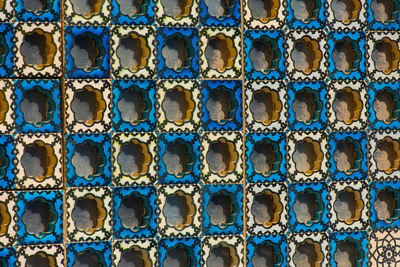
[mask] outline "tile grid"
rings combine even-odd
[[[243,185],[243,233],[239,235],[243,237],[244,255],[244,263],[247,264],[247,238],[249,233],[247,228],[248,224],[247,207],[247,203],[248,185],[257,185],[257,183],[251,183],[247,182],[246,171],[246,134],[253,131],[247,129],[246,110],[246,83],[248,82],[245,77],[245,61],[244,52],[245,48],[244,39],[244,35],[245,29],[244,24],[244,4],[242,1],[240,6],[241,12],[241,36],[240,40],[241,46],[241,66],[242,68],[240,78],[233,78],[232,80],[238,80],[242,81],[242,100],[243,104],[242,108],[243,116],[242,129],[239,134],[242,134],[242,151],[243,169],[242,182],[238,183]],[[64,59],[65,51],[64,28],[65,24],[64,13],[64,0],[61,2],[61,30],[62,34],[61,43],[62,60],[61,93],[61,115],[63,119],[61,120],[62,134],[61,138],[62,148],[62,158],[63,196],[64,203],[63,210],[64,231],[63,232],[64,237],[63,241],[64,249],[64,258],[67,259],[63,262],[66,266],[68,258],[66,249],[69,242],[67,225],[68,215],[70,215],[67,211],[67,191],[68,191],[78,188],[74,186],[67,186],[67,174],[66,135],[67,131],[69,132],[66,127],[67,122],[66,115],[66,95],[64,94],[68,89],[65,88],[66,76],[64,69],[65,64]],[[371,139],[370,120],[366,118],[366,128],[361,130],[365,130],[367,141],[367,148],[365,152],[368,159],[371,158],[371,152],[370,145]],[[372,178],[371,169],[371,160],[366,161],[367,169],[367,180],[368,184],[374,183],[376,180]],[[115,78],[111,63],[109,66],[110,78],[100,80],[108,81],[113,89],[112,83]],[[159,182],[159,173],[156,173],[156,180],[155,185],[157,189],[157,196],[160,196],[160,191],[162,186]],[[157,136],[168,133],[170,131],[156,127],[154,134]],[[113,189],[116,187],[113,179],[112,183],[104,188],[109,188],[111,192],[111,197],[113,197]],[[367,75],[365,79],[365,84],[369,84],[371,81],[369,77],[369,68],[366,68]],[[205,131],[201,128],[197,132],[202,136],[213,131]],[[329,135],[337,132],[329,127],[324,131]],[[370,31],[367,27],[365,38],[364,38],[367,44],[368,39],[367,37],[370,32],[382,32],[380,31]],[[331,179],[327,181],[327,185],[335,185],[340,183],[337,181],[332,181]],[[286,128],[283,132],[289,135],[296,132]],[[202,241],[204,240],[204,234],[203,229],[201,229],[199,235]],[[116,243],[114,237],[110,237],[111,242],[113,249]],[[157,85],[164,80],[155,76],[154,80],[157,80]],[[287,76],[282,80],[286,83],[291,81]],[[285,29],[285,43],[288,38],[287,33],[289,30]],[[200,188],[204,186],[203,179],[201,179],[199,184]],[[371,231],[369,231],[368,240],[371,244]],[[325,233],[336,232],[331,230],[330,226]],[[113,129],[107,132],[114,137]],[[330,79],[328,77],[322,80],[330,83]],[[328,177],[330,178],[331,171],[327,169]],[[324,29],[323,32],[328,36],[328,30]],[[286,160],[289,162],[290,158],[286,153]],[[371,222],[371,219],[368,215],[368,226]],[[220,80],[216,78],[206,79],[209,80]],[[290,262],[290,255],[286,255],[289,262]],[[111,234],[113,234],[114,229],[110,228]],[[112,43],[110,38],[109,42],[110,48]],[[150,26],[155,30],[157,26]],[[353,232],[358,232],[358,229],[354,229]],[[286,230],[285,233],[290,233],[290,230]],[[286,151],[288,151],[288,143],[286,146]],[[198,81],[202,81],[201,75]],[[230,77],[223,80],[231,80]],[[373,134],[377,131],[372,130]],[[113,144],[113,138],[110,142]],[[231,184],[236,184],[236,182],[232,182]],[[12,22],[16,22],[14,18]],[[158,202],[156,206],[160,206]],[[288,226],[291,223],[287,222]],[[290,183],[285,182],[286,185]],[[273,131],[267,133],[273,133]],[[369,230],[372,228],[368,227]]]

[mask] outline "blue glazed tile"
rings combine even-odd
[[[98,186],[107,186],[111,184],[111,138],[109,134],[68,134],[66,137],[67,181],[67,185],[71,187],[81,186],[79,187]],[[96,155],[98,160],[97,165],[93,171],[96,171],[85,177],[78,174],[72,161],[76,155],[75,149],[79,146],[84,146],[80,149],[90,148],[89,147],[96,151]],[[89,154],[86,157],[94,156]],[[86,155],[81,155],[82,157]]]
[[[399,196],[400,181],[395,181],[391,182],[370,182],[370,224],[373,230],[382,230],[392,228],[400,228],[400,194]],[[395,205],[393,209],[390,213],[390,217],[386,217],[384,220],[379,218],[376,210],[374,205],[378,205],[377,201],[381,202],[380,206],[385,205],[385,203],[390,203],[385,201],[385,199],[380,200],[379,195],[381,191],[387,196],[392,197],[387,201],[394,201]]]
[[[198,183],[200,180],[200,149],[199,134],[195,133],[177,133],[173,134],[160,134],[158,137],[158,148],[159,158],[158,175],[159,183],[165,184]],[[189,161],[184,165],[185,169],[180,173],[176,174],[172,174],[167,171],[167,167],[163,159],[166,152],[169,144],[179,144],[184,146],[184,151],[188,154],[180,156],[187,156]]]
[[[286,236],[282,235],[265,235],[261,236],[247,236],[247,267],[252,267],[257,265],[253,261],[255,254],[257,254],[257,248],[262,248],[266,247],[272,248],[275,257],[274,266],[287,267],[287,245]],[[268,257],[261,252],[259,256],[263,256]]]
[[[202,87],[202,126],[203,130],[210,131],[226,131],[241,130],[243,125],[242,96],[242,81],[226,80],[203,80],[201,85]],[[206,107],[207,107],[207,102],[210,98],[210,92],[216,92],[216,90],[220,90],[227,93],[230,103],[230,108],[227,113],[227,117],[219,122],[211,120],[209,112]]]
[[[142,187],[115,187],[113,190],[113,203],[114,223],[113,225],[114,229],[113,233],[115,239],[147,238],[155,237],[157,233],[156,214],[156,203],[157,195],[156,188],[152,186],[144,186]],[[127,202],[131,199],[139,201],[144,209],[144,214],[142,220],[142,225],[131,227],[124,226],[119,215],[119,211],[125,201],[126,202],[125,209],[128,207],[133,210],[132,206],[127,206],[133,202]],[[134,203],[137,205],[138,202]]]
[[[41,191],[19,192],[18,195],[18,241],[19,245],[34,244],[46,244],[63,243],[63,192],[58,190],[56,191]],[[39,215],[33,213],[37,208],[35,204],[40,202],[48,206],[46,211],[49,216],[45,232],[33,233],[28,230],[24,222],[24,216],[28,216],[31,218],[35,215]],[[27,215],[29,205],[35,205],[30,211],[34,214]]]
[[[106,78],[110,77],[110,46],[109,42],[110,36],[110,28],[106,26],[65,26],[65,65],[66,77],[71,79],[80,78],[88,78],[93,79],[102,78]],[[75,38],[78,36],[86,36],[92,40],[93,40],[99,52],[95,61],[95,65],[85,70],[76,67],[73,58],[71,54],[71,50],[75,42]]]
[[[0,265],[3,266],[15,266],[16,262],[16,250],[14,247],[11,247],[7,248],[0,248]]]
[[[282,79],[285,77],[285,46],[284,31],[267,31],[263,30],[251,31],[247,30],[244,34],[244,39],[245,65],[245,69],[246,79],[251,80],[260,80],[267,79],[271,80]],[[252,62],[250,58],[250,54],[254,47],[254,42],[261,42],[264,48],[266,44],[270,44],[274,57],[271,61],[268,69],[262,71],[255,69]],[[269,51],[265,50],[264,53],[272,53]]]
[[[326,183],[296,183],[294,184],[289,184],[289,188],[288,192],[289,198],[288,202],[289,216],[289,229],[291,233],[300,232],[322,232],[327,231],[328,227],[329,220],[328,215],[328,188]],[[317,208],[312,216],[312,219],[304,223],[299,222],[296,217],[293,207],[297,199],[297,193],[304,193],[308,194],[313,195],[315,204],[317,205]]]
[[[366,132],[331,132],[329,135],[329,146],[330,162],[329,166],[330,178],[337,181],[344,180],[363,180],[367,179],[368,175],[368,170],[367,145],[368,141]],[[346,171],[340,171],[338,170],[334,156],[335,151],[337,150],[337,146],[341,141],[346,147],[349,143],[353,145],[354,151],[356,153],[356,157],[353,164],[353,168]]]
[[[148,132],[155,131],[156,127],[156,117],[155,113],[156,111],[155,107],[156,103],[156,86],[155,81],[151,80],[113,80],[113,128],[115,132],[137,132],[141,131]],[[135,123],[125,121],[122,119],[120,110],[118,108],[118,103],[121,99],[121,93],[125,92],[129,90],[140,93],[145,104],[145,107],[140,120]]]
[[[330,233],[329,239],[330,243],[330,266],[335,267],[339,266],[335,260],[335,252],[338,251],[338,246],[343,242],[347,243],[348,242],[354,244],[354,248],[357,253],[355,258],[356,264],[355,266],[367,266],[368,262],[368,232],[360,231],[361,232],[356,232],[334,233]]]
[[[285,182],[287,178],[286,153],[286,134],[283,132],[278,132],[274,133],[250,133],[246,134],[246,172],[247,182],[252,183],[284,182]],[[256,151],[254,147],[260,146],[260,152],[265,145],[272,147],[271,153],[272,151],[275,155],[274,159],[273,166],[266,174],[258,172],[255,170],[253,162],[251,160],[252,154]]]
[[[369,30],[376,31],[382,30],[383,31],[399,31],[400,29],[400,11],[399,13],[400,6],[400,2],[397,0],[390,1],[393,3],[393,9],[388,19],[387,17],[385,21],[379,20],[379,21],[375,19],[374,8],[373,10],[372,3],[374,1],[370,0],[372,1],[366,1],[367,7],[368,5],[367,12],[367,27]],[[387,2],[383,2],[375,1],[377,3],[385,3]]]
[[[60,111],[61,107],[60,86],[59,80],[15,80],[15,98],[16,108],[15,112],[16,116],[15,120],[16,126],[16,131],[19,133],[23,133],[34,132],[39,133],[50,132],[52,133],[61,132],[61,116]],[[36,96],[40,95],[46,99],[48,108],[46,112],[46,118],[34,124],[25,120],[22,110],[22,101],[30,101],[24,99],[30,96],[34,97],[36,93]]]
[[[203,186],[202,191],[203,205],[203,219],[202,226],[203,234],[208,235],[218,235],[241,234],[243,231],[243,189],[242,185],[238,184],[230,185],[207,185]],[[208,213],[208,208],[214,196],[221,199],[221,195],[225,200],[229,199],[229,203],[222,203],[231,205],[230,215],[229,218],[226,218],[226,221],[219,224],[211,223],[212,219]]]
[[[0,154],[2,165],[0,168],[0,189],[10,189],[14,188],[14,152],[14,139],[12,135],[0,135]]]
[[[368,84],[368,96],[369,126],[369,130],[376,130],[380,129],[385,130],[399,130],[400,128],[400,84],[392,82],[372,82]],[[375,110],[374,106],[375,102],[380,96],[385,97],[385,95],[391,95],[393,107],[393,110],[389,110],[391,114],[390,118],[386,120],[378,120]]]
[[[288,97],[288,106],[290,107],[288,120],[289,128],[292,131],[317,130],[325,130],[327,127],[327,95],[326,86],[325,82],[289,82],[287,91]],[[296,118],[296,114],[293,107],[293,104],[297,96],[297,94],[302,95],[307,95],[315,104],[315,109],[313,112],[313,118],[309,120],[305,121],[298,121]]]
[[[167,28],[161,27],[157,29],[157,52],[158,50],[157,59],[157,74],[159,78],[174,79],[193,79],[198,78],[199,74],[199,59],[198,55],[199,45],[199,33],[198,29],[194,28]],[[166,60],[163,55],[163,50],[166,46],[166,42],[173,38],[177,38],[185,43],[185,49],[187,49],[188,55],[186,58],[184,63],[176,69],[168,68],[166,64]]]
[[[185,249],[186,253],[189,260],[187,267],[192,267],[201,266],[201,249],[200,242],[201,244],[200,238],[177,238],[173,239],[160,239],[159,242],[158,253],[159,257],[158,261],[159,261],[159,267],[168,266],[164,263],[166,258],[170,258],[167,254],[175,249],[179,249],[180,250]]]
[[[232,0],[227,2],[230,6],[227,6],[225,11],[223,15],[219,17],[211,16],[208,11],[208,7],[204,1],[200,1],[200,22],[201,26],[212,27],[240,27],[241,23],[241,0]]]
[[[67,267],[73,267],[76,262],[77,255],[81,253],[90,253],[92,257],[90,258],[97,260],[99,267],[103,267],[112,266],[112,261],[111,242],[90,242],[86,243],[71,243],[67,244]]]
[[[141,5],[140,10],[137,14],[131,15],[127,15],[124,11],[124,15],[121,11],[120,5],[119,5],[117,0],[111,0],[111,9],[112,23],[116,25],[127,25],[125,24],[134,25],[150,25],[154,24],[154,0],[148,0],[142,1]]]
[[[294,2],[300,2],[295,0],[287,0],[287,10],[286,15],[287,23],[287,27],[291,29],[324,29],[326,25],[326,17],[325,4],[323,0],[316,0],[312,13],[311,17],[308,18],[303,21],[296,19],[294,10],[292,6]]]
[[[17,21],[26,21],[49,22],[55,22],[60,21],[61,15],[60,17],[61,11],[61,0],[49,0],[45,1],[45,4],[43,8],[35,12],[30,11],[24,8],[24,0],[16,0],[15,12],[15,16]]]
[[[0,23],[0,44],[1,48],[0,61],[0,77],[10,77],[14,76],[14,25],[10,23]]]
[[[354,79],[361,80],[366,78],[366,49],[365,34],[362,32],[346,32],[332,31],[328,33],[328,39],[327,43],[328,45],[327,52],[330,56],[328,60],[329,65],[328,70],[329,74],[329,78],[333,80],[350,79]],[[333,54],[336,49],[335,47],[340,42],[343,41],[351,45],[353,51],[355,56],[354,60],[350,63],[349,70],[346,71],[346,73],[337,69],[333,60]]]

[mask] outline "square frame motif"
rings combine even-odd
[[[14,80],[15,115],[16,133],[39,133],[43,132],[56,133],[61,133],[61,86],[59,80]],[[20,106],[24,98],[24,93],[33,89],[38,89],[44,94],[45,94],[50,108],[53,108],[53,112],[49,121],[44,123],[38,127],[33,124],[26,122]],[[50,115],[47,113],[48,117]]]
[[[94,187],[92,188],[78,188],[68,189],[66,192],[66,196],[67,226],[67,234],[68,242],[74,242],[97,241],[102,241],[110,239],[112,235],[112,218],[113,214],[112,207],[112,194],[111,190],[107,187]],[[103,227],[95,231],[90,235],[80,230],[76,229],[75,224],[72,218],[72,212],[75,206],[76,199],[86,196],[88,193],[102,200],[103,207],[106,211],[106,217],[102,220],[104,220]]]
[[[159,158],[158,167],[158,184],[190,184],[199,183],[200,179],[200,138],[200,134],[193,132],[190,133],[186,132],[184,133],[163,133],[159,134],[157,138],[158,149],[158,160]],[[182,177],[178,177],[173,174],[167,172],[165,163],[163,161],[163,156],[166,152],[167,144],[178,142],[184,142],[186,149],[189,145],[192,153],[189,156],[194,156],[194,162],[191,162],[192,166],[191,172],[183,175]]]
[[[286,76],[288,80],[293,81],[301,81],[324,80],[327,75],[328,62],[327,52],[327,37],[325,32],[321,30],[310,30],[291,30],[286,33],[285,54],[286,72]],[[308,74],[296,69],[293,61],[291,57],[291,54],[294,49],[294,42],[304,37],[309,37],[312,41],[317,42],[320,51],[322,55],[319,65],[317,69],[312,71]]]
[[[180,238],[160,239],[158,245],[158,258],[159,266],[164,266],[164,260],[166,259],[166,255],[169,249],[177,248],[182,248],[188,251],[190,250],[189,254],[190,262],[190,267],[200,266],[201,260],[201,239],[198,237],[194,237],[190,238]],[[195,262],[192,261],[194,257]]]
[[[66,130],[70,133],[90,133],[107,132],[111,130],[112,125],[112,92],[111,85],[110,81],[106,80],[99,80],[77,79],[75,80],[67,80],[65,84],[66,89],[65,104],[65,116]],[[72,103],[74,99],[74,95],[76,91],[82,89],[87,86],[88,86],[101,93],[102,99],[105,103],[105,108],[102,112],[102,119],[93,123],[93,124],[89,126],[84,123],[79,121],[75,119],[74,113],[72,109]]]
[[[62,244],[56,244],[52,245],[48,245],[26,246],[22,246],[18,247],[17,252],[17,262],[16,260],[17,265],[15,266],[20,267],[27,266],[27,258],[36,254],[40,252],[41,252],[48,256],[52,256],[54,258],[55,262],[55,266],[64,266],[64,249]]]
[[[396,177],[400,177],[400,168],[394,170],[390,173],[387,173],[378,169],[376,162],[373,157],[377,145],[379,141],[385,139],[383,138],[388,137],[397,142],[400,143],[400,131],[387,131],[389,130],[383,131],[371,131],[369,134],[369,171],[369,175],[371,180],[376,181],[381,181],[397,179]]]
[[[14,162],[15,166],[15,189],[38,189],[61,188],[63,183],[62,174],[62,141],[61,134],[42,133],[40,134],[20,134],[16,135],[15,142]],[[24,151],[25,146],[33,144],[38,141],[41,141],[47,146],[52,148],[53,155],[56,159],[55,165],[53,167],[53,172],[50,176],[46,176],[42,181],[37,181],[36,179],[25,176],[25,171],[21,161]]]
[[[241,47],[241,36],[240,32],[238,28],[202,28],[199,35],[200,37],[199,53],[200,65],[200,75],[202,79],[206,79],[213,78],[222,79],[227,78],[231,79],[240,78],[242,71],[242,67],[241,60],[242,62]],[[236,50],[236,56],[233,60],[233,66],[230,68],[222,72],[216,70],[209,67],[208,62],[206,58],[205,53],[210,38],[215,37],[220,34],[221,34],[232,40],[233,46],[232,48]]]
[[[200,186],[196,185],[189,185],[185,184],[183,185],[165,185],[161,186],[158,190],[157,203],[158,201],[157,210],[157,216],[158,234],[163,237],[181,237],[198,236],[201,231],[202,198]],[[167,219],[163,212],[165,205],[166,205],[167,195],[172,195],[179,191],[180,191],[187,195],[192,197],[192,203],[195,209],[192,218],[192,222],[188,225],[184,225],[181,230],[175,227],[168,224]]]
[[[330,132],[328,137],[329,141],[329,174],[332,181],[357,180],[368,180],[368,142],[367,133],[364,131],[360,131],[358,132]],[[362,157],[360,160],[360,166],[359,170],[354,171],[351,173],[347,173],[339,171],[336,166],[336,162],[334,161],[333,156],[336,149],[337,143],[341,141],[349,138],[357,142],[359,146],[358,150],[362,152]]]
[[[245,30],[243,44],[244,42],[244,69],[246,80],[277,80],[285,78],[285,32],[282,30],[269,31],[263,30]],[[250,54],[254,41],[260,39],[268,39],[269,43],[276,45],[275,52],[277,49],[280,53],[276,69],[266,71],[265,73],[258,70],[254,69],[253,64],[250,58]]]
[[[68,79],[105,79],[110,77],[110,27],[106,26],[65,26],[65,42],[65,77]],[[98,38],[104,50],[104,55],[101,61],[101,65],[92,70],[89,72],[79,69],[75,66],[74,60],[71,54],[71,51],[75,41],[75,36],[86,33],[89,33]]]
[[[243,186],[240,184],[212,185],[203,185],[202,188],[202,233],[207,236],[212,235],[236,235],[243,234],[244,225],[243,218],[243,211],[244,207],[243,200]],[[207,206],[209,205],[212,195],[222,191],[231,194],[235,199],[237,206],[237,213],[235,216],[235,221],[223,228],[217,225],[211,224],[210,217],[207,212]]]
[[[111,162],[111,138],[110,134],[104,133],[106,134],[66,134],[65,149],[66,157],[66,187],[80,187],[103,186],[110,186],[112,174],[111,169],[112,169]],[[81,176],[78,176],[72,163],[72,159],[77,145],[81,145],[86,143],[96,147],[96,152],[102,152],[97,154],[98,158],[103,158],[104,162],[103,161],[101,168],[104,170],[98,175],[94,176],[89,179]],[[98,165],[96,169],[100,167]]]
[[[262,132],[281,131],[285,131],[287,128],[288,109],[289,107],[287,104],[287,90],[285,81],[252,81],[246,82],[245,87],[245,107],[246,127],[246,131],[251,132]],[[271,123],[267,126],[260,122],[256,122],[253,118],[253,114],[250,109],[250,105],[252,101],[254,93],[265,88],[266,88],[276,93],[278,97],[281,104],[281,109],[279,112],[279,116],[276,121],[271,121]]]
[[[337,264],[334,259],[334,254],[337,248],[337,243],[341,241],[346,241],[350,240],[350,242],[358,242],[363,253],[363,258],[361,262],[359,260],[360,266],[367,266],[369,258],[368,241],[368,232],[364,231],[358,231],[356,232],[343,232],[331,233],[329,234],[330,250],[330,266],[337,266]]]
[[[400,118],[397,118],[397,120],[393,120],[388,124],[382,121],[379,121],[376,116],[376,113],[373,107],[375,98],[378,92],[385,90],[386,88],[390,89],[391,93],[397,95],[397,100],[395,104],[399,105],[400,93],[400,84],[397,82],[369,82],[368,85],[368,110],[369,118],[368,125],[370,130],[400,130]]]
[[[157,50],[157,77],[160,79],[194,79],[198,78],[199,74],[199,66],[198,64],[199,60],[198,56],[199,46],[199,33],[197,28],[182,28],[162,27],[158,27],[157,30],[156,46]],[[165,59],[162,52],[168,39],[175,36],[179,36],[178,39],[185,42],[185,47],[188,52],[187,61],[190,57],[191,65],[186,67],[180,68],[179,67],[180,71],[167,67],[166,64]],[[191,43],[189,45],[186,41]]]
[[[223,183],[240,183],[243,179],[243,157],[242,153],[243,139],[241,132],[207,132],[202,134],[200,141],[201,142],[200,161],[201,176],[203,183],[207,184],[214,183],[220,184]],[[224,176],[218,175],[220,174],[212,173],[206,160],[206,156],[211,142],[219,140],[218,139],[223,137],[227,141],[233,143],[235,151],[238,155],[238,158],[235,164],[235,168],[232,172],[228,173]]]
[[[201,126],[204,131],[240,131],[243,127],[243,119],[242,100],[243,86],[241,80],[202,80],[201,83]],[[236,108],[233,119],[224,123],[226,124],[221,124],[215,121],[211,120],[209,112],[206,107],[207,101],[209,98],[210,92],[220,89],[218,88],[222,87],[231,94],[230,98],[234,98],[237,107]],[[233,105],[231,101],[231,108]]]
[[[14,63],[14,76],[17,77],[48,78],[60,77],[62,73],[61,64],[62,66],[61,39],[61,30],[60,23],[36,22],[20,22],[14,24],[14,56],[15,54]],[[55,51],[52,60],[51,64],[45,66],[39,70],[32,66],[28,65],[24,62],[24,58],[21,51],[21,46],[22,46],[25,34],[33,31],[39,29],[46,33],[51,35],[53,43],[55,47]]]
[[[63,193],[60,189],[55,191],[20,191],[17,196],[18,200],[18,241],[19,245],[26,245],[49,244],[63,243]],[[56,215],[57,216],[56,220],[53,224],[54,228],[52,233],[48,233],[44,236],[39,238],[29,233],[28,232],[22,220],[25,209],[28,202],[37,200],[38,199],[42,199],[47,202],[52,204],[54,209],[51,213],[52,216]]]
[[[200,119],[201,107],[200,100],[201,95],[200,88],[199,84],[197,80],[161,80],[157,82],[156,105],[157,112],[156,116],[157,122],[157,127],[160,132],[179,132],[194,131],[198,131],[200,127]],[[165,113],[162,107],[163,102],[167,91],[177,87],[181,87],[184,91],[188,91],[191,95],[191,100],[195,103],[192,111],[192,115],[190,120],[185,120],[180,126],[174,122],[167,120]]]
[[[158,164],[157,138],[155,134],[151,133],[120,133],[112,135],[112,173],[113,174],[112,183],[115,186],[122,186],[145,185],[149,185],[154,184],[157,178]],[[135,179],[129,176],[122,173],[120,166],[118,163],[117,159],[120,152],[121,146],[124,143],[133,141],[135,140],[141,143],[147,144],[148,150],[151,156],[151,160],[148,169],[147,173],[140,176]]]
[[[343,31],[345,32],[329,31],[327,37],[327,43],[328,47],[327,50],[327,54],[330,55],[328,61],[328,73],[329,78],[333,80],[350,79],[364,80],[366,77],[366,37],[364,32],[357,32]],[[349,38],[352,44],[358,46],[357,49],[360,55],[360,58],[358,62],[358,69],[354,70],[348,74],[343,73],[343,72],[336,69],[335,64],[332,57],[333,52],[335,49],[336,40],[337,41],[343,40],[345,38]],[[357,55],[356,51],[354,55]],[[354,52],[354,48],[352,45],[353,50]]]
[[[334,0],[326,0],[325,4],[325,8],[327,12],[326,20],[327,28],[331,30],[345,30],[358,31],[362,31],[365,29],[367,22],[366,18],[367,16],[367,1],[359,1],[361,6],[359,11],[358,18],[352,21],[346,25],[341,21],[340,21],[335,18],[333,10],[331,6],[333,1],[336,1]]]
[[[370,206],[369,204],[370,211],[369,216],[370,225],[373,230],[381,230],[400,229],[400,219],[397,215],[398,218],[392,219],[389,221],[384,220],[380,220],[377,215],[374,205],[377,200],[378,191],[390,188],[394,191],[398,191],[400,187],[400,181],[381,181],[377,182],[373,181],[375,182],[370,182],[369,187]],[[396,206],[400,201],[397,195]]]
[[[157,233],[157,218],[156,214],[157,208],[157,191],[156,187],[152,186],[136,186],[134,187],[115,187],[112,189],[113,195],[113,239],[150,238],[156,237]],[[151,208],[151,214],[149,214],[148,225],[145,227],[138,230],[139,231],[134,231],[123,226],[122,225],[120,217],[119,219],[118,211],[121,206],[122,200],[126,197],[132,195],[132,193],[138,194],[138,196],[147,198],[149,206],[148,208]]]
[[[245,150],[246,168],[246,179],[248,183],[259,183],[282,182],[286,182],[287,176],[286,145],[286,132],[275,132],[273,133],[246,133],[246,146]],[[264,142],[268,144],[273,143],[273,145],[277,145],[277,151],[274,153],[280,153],[281,157],[280,165],[277,171],[271,174],[267,177],[260,173],[256,172],[250,158],[255,145],[258,142]]]
[[[324,182],[319,182],[317,183],[292,183],[288,185],[288,198],[287,202],[288,214],[288,228],[289,232],[294,233],[319,232],[325,233],[324,232],[328,231],[329,227],[331,214],[329,212],[330,208],[330,204],[328,200],[329,193],[328,192],[328,183]],[[303,192],[308,189],[310,189],[315,192],[319,193],[320,197],[320,201],[323,206],[320,219],[318,222],[314,222],[312,225],[308,226],[304,224],[297,221],[295,211],[294,213],[293,207],[296,201],[298,191],[299,192]]]
[[[114,78],[119,79],[130,79],[134,78],[139,79],[150,79],[155,78],[156,72],[156,32],[153,27],[149,26],[128,26],[125,25],[121,26],[111,26],[111,71]],[[133,34],[145,41],[147,45],[146,46],[149,50],[149,57],[145,60],[147,60],[147,66],[141,68],[134,72],[132,70],[128,69],[122,67],[120,61],[117,54],[117,50],[119,47],[119,42],[122,38],[122,37]]]
[[[328,157],[328,140],[327,136],[325,132],[320,132],[315,131],[311,132],[292,132],[288,134],[287,139],[287,157],[288,165],[287,169],[288,173],[288,179],[292,182],[317,182],[324,181],[328,178],[328,174],[329,168],[328,169],[329,162]],[[298,171],[297,171],[295,162],[293,160],[293,154],[295,150],[296,141],[300,141],[308,137],[315,141],[316,141],[320,144],[320,148],[323,155],[320,168],[319,170],[309,175],[306,175]]]
[[[156,122],[157,124],[156,115],[156,82],[153,80],[113,80],[112,87],[112,97],[113,99],[112,104],[113,117],[112,121],[113,127],[113,132],[154,132],[156,129]],[[122,119],[121,113],[118,108],[118,102],[121,98],[120,99],[121,94],[124,90],[128,90],[131,88],[135,88],[143,97],[149,106],[148,108],[146,104],[147,114],[147,119],[141,121],[134,125],[133,124],[123,120]]]
[[[309,125],[301,121],[297,121],[293,108],[290,113],[288,108],[288,126],[289,130],[294,131],[321,131],[326,130],[327,126],[327,84],[323,81],[313,81],[311,82],[289,82],[287,85],[287,103],[288,107],[292,107],[295,99],[296,92],[306,89],[311,89],[310,93],[315,97],[319,98],[319,102],[318,105],[313,97],[313,99],[316,106],[320,105],[319,115],[317,120],[313,120]]]
[[[300,29],[298,30],[307,29],[324,29],[326,26],[326,17],[328,13],[325,6],[324,1],[319,1],[320,6],[317,12],[318,14],[316,19],[313,19],[307,22],[302,22],[304,21],[299,20],[294,16],[294,12],[292,8],[291,3],[293,0],[287,0],[287,7],[286,11],[287,27],[291,29]],[[314,7],[315,9],[315,4]]]
[[[368,229],[369,225],[370,212],[369,211],[370,206],[369,199],[369,187],[367,181],[342,181],[338,182],[333,182],[329,184],[329,195],[328,199],[330,202],[329,208],[330,218],[330,225],[331,231],[348,231],[363,230]],[[363,208],[361,211],[361,216],[359,220],[355,221],[351,224],[348,224],[339,220],[336,215],[334,208],[334,204],[336,200],[338,193],[346,188],[350,188],[355,191],[358,191],[363,202]]]
[[[319,243],[321,247],[321,251],[323,255],[323,259],[320,266],[328,266],[329,260],[329,240],[327,234],[323,233],[304,232],[306,233],[301,233],[293,234],[288,237],[288,251],[287,249],[288,257],[288,265],[291,266],[295,266],[295,264],[293,260],[294,255],[296,251],[296,245],[303,242],[308,239],[312,240],[314,242]]]
[[[367,70],[369,81],[387,82],[391,81],[396,82],[400,82],[400,77],[399,72],[400,66],[398,65],[396,70],[393,71],[388,74],[382,72],[375,69],[375,64],[372,58],[372,54],[376,43],[386,37],[393,41],[397,44],[397,49],[400,50],[400,32],[377,32],[369,32],[366,36],[367,45],[366,46],[366,50]]]
[[[327,97],[328,104],[327,105],[328,127],[330,131],[334,131],[365,130],[367,127],[368,116],[367,97],[368,97],[366,84],[360,80],[337,80],[328,82]],[[360,117],[349,124],[342,121],[340,121],[336,118],[336,114],[333,108],[333,103],[335,100],[336,93],[340,90],[346,89],[344,88],[348,88],[352,91],[358,93],[362,108],[360,112]]]
[[[396,17],[391,19],[390,23],[384,23],[376,21],[374,17],[374,14],[371,7],[371,3],[368,1],[366,2],[367,6],[367,12],[366,10],[367,18],[367,30],[372,31],[399,31],[400,29],[400,17],[398,12],[397,14],[397,19]]]
[[[287,209],[288,201],[287,186],[283,183],[269,183],[265,184],[252,184],[248,185],[246,189],[247,193],[246,192],[247,220],[247,230],[250,235],[270,235],[285,234],[287,229],[288,221],[288,214]],[[263,192],[264,190],[268,190],[278,195],[282,208],[279,221],[273,224],[268,228],[256,222],[252,213],[252,207],[255,200],[256,195]]]

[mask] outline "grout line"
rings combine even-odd
[[[64,6],[65,0],[61,0],[61,51],[62,57],[61,61],[62,67],[62,74],[60,81],[61,85],[60,90],[61,88],[61,109],[62,141],[62,168],[63,190],[63,240],[64,262],[64,266],[67,267],[67,209],[66,192],[67,194],[66,185],[66,153],[65,155],[66,148],[66,144],[65,140],[66,136],[66,125],[65,102],[66,89],[65,86],[65,34],[64,30],[65,22],[65,17]]]
[[[247,197],[246,190],[247,186],[246,181],[246,163],[245,144],[246,138],[245,140],[246,126],[246,113],[245,108],[246,104],[245,93],[245,68],[244,59],[245,61],[244,49],[244,1],[240,1],[241,9],[241,64],[242,70],[241,68],[242,91],[242,119],[243,123],[242,134],[242,168],[243,176],[242,174],[243,184],[243,199],[242,203],[243,207],[243,234],[242,232],[243,240],[243,266],[246,266],[247,258],[247,223],[246,219],[247,215]]]

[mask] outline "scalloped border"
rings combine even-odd
[[[159,159],[158,155],[157,136],[153,133],[114,133],[112,136],[112,152],[111,150],[112,158],[112,182],[113,186],[123,186],[144,185],[148,185],[155,184],[158,176],[158,166],[157,164]],[[119,154],[121,144],[133,140],[133,139],[137,140],[143,143],[148,144],[149,152],[152,157],[149,167],[148,173],[140,176],[136,179],[133,179],[129,176],[125,175],[121,172],[120,167],[117,161],[117,158]]]
[[[15,167],[15,189],[39,189],[62,188],[63,183],[62,168],[62,140],[61,133],[43,133],[37,134],[30,133],[26,134],[15,134],[15,141],[14,158],[13,162]],[[21,163],[22,155],[23,157],[24,145],[31,144],[38,140],[43,141],[47,145],[52,146],[54,154],[57,160],[53,173],[51,176],[45,178],[43,181],[39,182],[31,178],[26,177],[24,169]]]
[[[67,223],[67,237],[69,242],[97,241],[110,239],[112,236],[112,218],[113,214],[112,205],[112,193],[109,187],[94,187],[90,188],[79,188],[67,189],[66,194],[66,202],[63,204],[66,205]],[[72,219],[72,211],[73,211],[75,202],[77,198],[85,196],[87,194],[91,194],[101,199],[103,203],[104,208],[106,211],[106,216],[102,228],[89,235],[82,231],[76,229]]]
[[[159,188],[157,193],[157,216],[158,234],[163,237],[175,237],[194,236],[198,236],[201,231],[201,225],[202,203],[201,189],[199,185],[192,185],[183,184],[179,185],[164,185]],[[172,226],[168,225],[165,217],[162,211],[166,203],[166,195],[170,195],[180,190],[192,197],[193,203],[195,207],[195,212],[193,216],[193,220],[191,224],[185,226],[180,230],[179,230]]]

